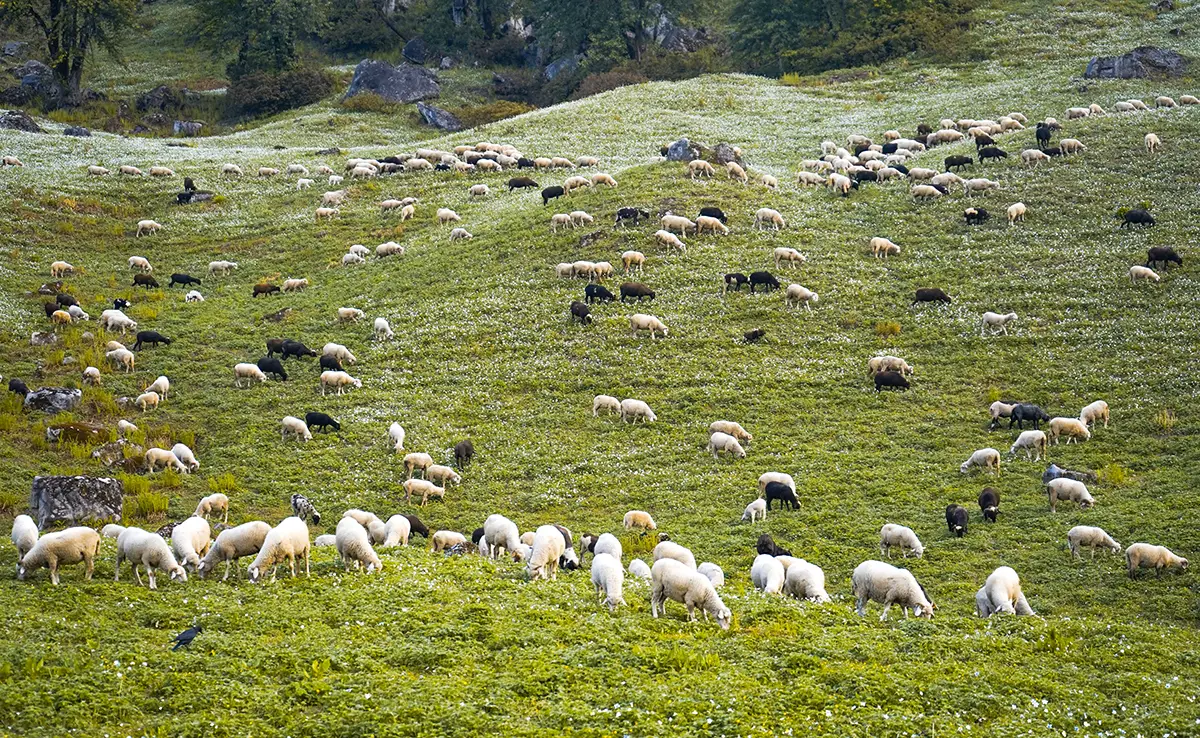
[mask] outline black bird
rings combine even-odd
[[[199,624],[184,631],[175,637],[173,641],[176,645],[170,650],[175,651],[183,647],[189,646],[194,639],[202,632],[202,628]]]

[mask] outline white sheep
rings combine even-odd
[[[411,498],[415,493],[421,497],[420,505],[425,506],[431,497],[444,498],[446,489],[431,482],[423,479],[408,479],[401,485],[406,494],[406,503],[411,502]]]
[[[1179,106],[1171,97],[1163,95],[1165,96],[1159,96],[1155,98],[1155,103],[1156,107],[1160,107],[1173,108]]]
[[[397,254],[402,255],[405,253],[405,247],[393,241],[389,241],[378,245],[375,250],[376,256],[380,258]]]
[[[364,312],[360,309],[348,307],[341,307],[336,310],[338,319],[341,322],[356,322],[364,317]]]
[[[152,235],[157,233],[163,226],[155,221],[147,219],[138,222],[136,228],[135,236],[140,237],[144,232]]]
[[[285,416],[281,422],[281,440],[286,440],[289,434],[295,436],[298,440],[305,441],[311,441],[313,437],[306,423],[302,420],[293,416]]]
[[[22,514],[15,517],[13,523],[11,534],[11,539],[18,552],[18,562],[31,550],[38,540],[38,529],[36,524],[30,516]]]
[[[890,559],[892,547],[901,549],[903,559],[907,558],[910,550],[916,557],[921,558],[924,552],[924,547],[912,529],[905,526],[890,523],[884,525],[880,531],[880,555],[886,554]]]
[[[242,381],[246,380],[246,386],[251,386],[256,381],[264,384],[267,380],[266,375],[260,370],[256,364],[244,363],[237,363],[233,369],[235,377],[234,387],[242,387]]]
[[[310,576],[309,552],[310,548],[308,527],[301,518],[293,516],[287,518],[269,532],[265,538],[261,549],[248,570],[250,581],[258,583],[269,570],[271,582],[275,581],[275,571],[278,565],[287,559],[293,578],[296,578],[296,558],[303,557],[306,576]]]
[[[96,165],[90,165],[87,167],[87,171],[90,175],[97,176],[104,176],[109,174],[110,170],[102,166]]]
[[[373,523],[378,522],[383,523],[376,514],[369,511],[354,508],[345,510],[342,517],[353,519],[366,529]]]
[[[365,564],[368,575],[383,568],[382,562],[372,547],[367,530],[353,518],[343,517],[338,523],[335,534],[335,546],[346,570],[356,569]]]
[[[165,469],[169,468],[181,474],[187,473],[187,469],[184,465],[171,451],[158,448],[149,448],[144,453],[144,457],[150,473],[155,473],[161,467]]]
[[[306,290],[309,286],[309,280],[306,278],[289,278],[284,281],[282,285],[282,292],[300,292]]]
[[[623,558],[623,548],[618,538],[610,533],[603,533],[596,539],[590,549],[593,554],[607,554],[612,556],[619,561]]]
[[[83,372],[83,383],[91,385],[99,385],[101,382],[101,374],[99,369],[90,365]]]
[[[821,568],[802,559],[798,559],[786,566],[786,572],[783,593],[798,599],[804,599],[816,603],[826,603],[832,601],[825,588],[825,575]]]
[[[120,174],[131,176],[143,176],[143,171],[137,167],[129,165],[121,165],[118,170]]]
[[[1187,569],[1189,564],[1188,560],[1175,554],[1166,547],[1143,543],[1135,543],[1128,547],[1125,552],[1128,574],[1131,579],[1138,568],[1155,568],[1156,576],[1160,576],[1163,568],[1174,568]]]
[[[207,518],[210,513],[220,513],[222,516],[222,523],[228,523],[229,501],[228,496],[222,493],[214,493],[205,497],[200,500],[193,515],[199,517]]]
[[[886,621],[889,609],[894,604],[899,604],[903,608],[907,619],[910,606],[917,616],[929,619],[933,617],[934,606],[911,572],[880,561],[869,560],[863,562],[856,567],[852,575],[852,591],[856,601],[856,610],[859,616],[865,616],[865,606],[868,601],[874,601],[885,605],[880,621]]]
[[[1037,461],[1047,456],[1048,441],[1046,434],[1040,430],[1023,430],[1011,447],[1009,453],[1010,457],[1015,456],[1018,450],[1024,450],[1027,461]]]
[[[139,256],[131,256],[128,260],[128,266],[130,270],[137,270],[144,273],[150,273],[154,270],[150,263],[145,257]]]
[[[686,252],[686,243],[679,237],[667,230],[660,229],[654,233],[654,238],[661,244],[672,247],[681,252]]]
[[[768,224],[775,230],[786,227],[785,221],[782,215],[776,210],[769,208],[761,208],[755,212],[754,229],[765,228]]]
[[[194,472],[199,469],[200,464],[189,447],[182,443],[176,443],[171,450],[172,454],[186,467],[189,472]]]
[[[1159,150],[1162,145],[1161,139],[1154,133],[1147,133],[1144,138],[1145,146],[1148,152],[1152,154]]]
[[[77,270],[74,266],[64,261],[54,261],[50,266],[50,275],[55,278],[59,278],[73,274]]]
[[[193,517],[188,518],[174,527],[171,534],[171,546],[173,554],[183,566],[190,568],[194,571],[198,569],[201,558],[208,553],[211,543],[211,529],[207,520],[202,517]]]
[[[1024,221],[1027,213],[1027,206],[1020,201],[1009,206],[1006,211],[1006,216],[1010,225],[1014,225],[1015,223]]]
[[[65,529],[59,532],[49,533],[34,541],[30,548],[18,559],[18,579],[23,580],[34,570],[46,566],[50,571],[50,578],[53,585],[59,585],[58,570],[60,566],[81,563],[85,563],[85,578],[91,580],[94,570],[94,559],[99,553],[102,537],[92,528],[80,526]]]
[[[1011,567],[1000,566],[990,574],[982,587],[976,594],[976,609],[979,617],[988,617],[997,613],[1005,613],[1026,616],[1035,615],[1022,592],[1018,575]]]
[[[1148,267],[1139,265],[1135,265],[1130,268],[1128,273],[1131,283],[1141,280],[1149,280],[1154,282],[1158,282],[1162,279],[1155,271]]]
[[[642,559],[635,559],[630,562],[628,569],[629,575],[648,580],[653,576],[650,568]]]
[[[117,366],[128,372],[134,371],[135,358],[133,353],[130,350],[122,348],[106,352],[106,359]]]
[[[218,275],[223,276],[227,275],[238,268],[237,262],[222,260],[210,262],[208,266],[208,272],[210,276],[214,276]]]
[[[653,550],[652,561],[656,562],[663,558],[672,559],[681,563],[687,566],[694,571],[697,567],[693,553],[688,549],[672,541],[660,541]]]
[[[1081,439],[1085,441],[1090,439],[1091,434],[1085,422],[1077,418],[1056,417],[1049,420],[1049,438],[1057,446],[1060,436],[1067,436],[1069,444]]]
[[[656,317],[651,315],[638,313],[630,316],[630,323],[633,335],[636,338],[639,331],[649,331],[651,336],[652,340],[656,338],[656,333],[661,332],[664,337],[668,336],[668,328]]]
[[[243,176],[243,170],[238,165],[230,163],[225,163],[222,167],[221,171],[222,175],[227,177],[234,176]]]
[[[415,470],[419,470],[424,474],[428,468],[433,465],[433,459],[429,454],[421,452],[414,452],[406,455],[403,460],[404,466],[410,480]]]
[[[340,213],[340,208],[322,207],[318,207],[315,211],[315,220],[319,221],[322,219],[331,220]]]
[[[733,613],[725,605],[707,577],[674,560],[667,559],[656,561],[651,569],[652,587],[651,598],[652,614],[656,619],[660,608],[665,612],[665,603],[667,599],[683,603],[687,609],[689,621],[695,621],[695,610],[699,607],[705,614],[706,618],[711,614],[722,628],[728,630]]]
[[[127,527],[111,523],[106,525],[101,529],[101,534],[103,537],[116,539]]]
[[[939,198],[943,195],[942,191],[931,185],[916,185],[911,188],[910,193],[914,201],[920,199],[935,199]]]
[[[390,326],[389,322],[384,317],[378,317],[374,319],[373,328],[373,332],[376,339],[381,341],[385,340],[389,340],[394,337],[394,333]]]
[[[641,510],[630,510],[623,517],[623,525],[626,530],[630,530],[634,528],[639,528],[645,530],[656,530],[657,528],[655,521],[649,513]]]
[[[591,567],[591,580],[596,589],[596,594],[603,597],[601,604],[606,604],[613,613],[619,605],[626,604],[623,595],[624,572],[620,560],[607,553],[599,553],[594,557]]]
[[[190,290],[185,295],[184,303],[194,303],[203,302],[206,300],[198,290]]]
[[[746,452],[735,437],[726,433],[720,432],[711,433],[706,449],[709,452],[713,455],[714,459],[719,458],[719,453],[724,452],[735,458],[746,458]]]
[[[965,186],[968,194],[975,192],[981,192],[993,189],[999,189],[1000,183],[984,178],[974,178],[966,181]]]
[[[993,448],[984,448],[976,451],[964,462],[960,466],[960,473],[966,474],[974,467],[981,467],[999,474],[1001,458],[999,451]]]
[[[150,590],[157,589],[155,572],[159,570],[168,573],[170,580],[187,581],[186,571],[177,561],[164,539],[156,534],[134,527],[128,527],[117,537],[117,556],[114,571],[114,581],[118,581],[122,562],[128,560],[139,586],[142,584],[139,568],[145,568]]]
[[[988,311],[982,314],[981,329],[981,336],[985,335],[988,328],[994,329],[999,328],[1002,333],[1007,335],[1007,324],[1017,320],[1018,316],[1014,311],[1006,314],[1001,314],[994,312]]]
[[[1068,138],[1060,140],[1059,145],[1060,149],[1064,155],[1068,155],[1085,151],[1087,147],[1081,142],[1076,139]]]
[[[440,483],[444,486],[448,486],[451,484],[461,484],[462,478],[453,468],[445,465],[431,464],[425,471],[425,478],[435,483]]]
[[[746,506],[741,520],[748,520],[753,523],[756,519],[760,518],[765,521],[767,514],[766,501],[762,498],[758,498]]]
[[[779,472],[768,472],[761,474],[758,480],[758,488],[760,493],[764,492],[767,485],[772,482],[776,482],[787,485],[794,493],[796,490],[796,485],[791,475]]]
[[[1189,94],[1185,94],[1180,97],[1180,103],[1184,105],[1200,105],[1200,98]]]
[[[339,397],[349,387],[362,388],[362,381],[354,377],[343,371],[328,370],[321,373],[319,380],[323,397],[326,393],[326,388],[335,388]]]
[[[118,421],[117,425],[119,434],[126,438],[129,434],[138,430],[136,425],[123,419]]]
[[[731,435],[739,441],[748,443],[753,440],[753,436],[748,432],[737,422],[724,420],[720,420],[710,423],[708,430],[710,434],[721,432]]]
[[[869,242],[873,255],[877,258],[885,258],[891,255],[897,255],[901,253],[900,246],[886,238],[880,237],[872,237]]]
[[[384,537],[381,546],[384,548],[399,546],[407,546],[411,531],[411,522],[405,515],[394,515],[389,518],[384,527]]]
[[[343,363],[356,364],[356,359],[352,353],[343,345],[331,342],[324,345],[322,351],[322,356],[333,356]]]
[[[309,189],[315,184],[315,180],[307,178],[298,178],[297,181],[297,190],[305,189]]]
[[[436,218],[440,226],[452,222],[461,222],[461,217],[454,211],[447,208],[439,208],[436,213]]]
[[[798,284],[789,284],[785,292],[785,306],[789,307],[802,304],[811,313],[811,304],[819,302],[819,297],[818,293],[814,292],[803,286]]]
[[[793,248],[787,247],[776,247],[773,251],[773,256],[776,268],[780,268],[781,264],[785,263],[795,268],[800,264],[805,263],[806,259],[800,252]]]
[[[502,552],[515,553],[520,543],[520,537],[517,525],[505,516],[498,514],[493,514],[486,519],[483,527],[484,531],[484,539],[487,544],[490,557],[496,559],[500,557]]]
[[[1114,540],[1109,534],[1099,527],[1079,525],[1074,527],[1068,531],[1067,538],[1070,552],[1074,558],[1081,558],[1080,549],[1086,547],[1090,549],[1090,557],[1094,559],[1096,548],[1102,548],[1109,549],[1114,554],[1121,551],[1122,547],[1120,543]]]
[[[686,217],[668,213],[659,220],[663,230],[673,233],[677,231],[682,235],[686,236],[689,229],[695,232],[698,227],[697,224]]]
[[[1028,165],[1035,168],[1042,162],[1050,160],[1050,157],[1044,152],[1037,149],[1025,149],[1020,154],[1021,160]]]
[[[697,159],[689,161],[686,167],[690,178],[695,179],[699,177],[707,177],[711,178],[714,174],[715,170],[713,166],[704,160]]]
[[[1094,499],[1082,481],[1065,478],[1056,478],[1046,483],[1050,509],[1051,512],[1056,512],[1056,504],[1058,500],[1070,501],[1078,503],[1081,509],[1091,509],[1095,503]]]
[[[453,241],[458,240],[468,240],[473,239],[473,234],[463,228],[453,228],[449,235],[449,240]]]
[[[756,589],[766,594],[780,594],[783,589],[786,573],[782,564],[773,556],[766,554],[759,554],[754,560],[751,571],[752,583]]]
[[[656,422],[657,416],[644,401],[628,398],[621,401],[619,408],[621,417],[623,421],[636,422],[640,419],[644,422]]]
[[[565,552],[565,541],[562,534],[557,527],[550,525],[542,525],[536,531],[530,554],[526,566],[528,575],[531,580],[542,579],[555,580],[559,561]]]
[[[395,453],[398,453],[404,450],[405,430],[398,422],[394,422],[389,426],[388,433],[389,440],[393,443]]]
[[[714,589],[719,589],[725,585],[725,578],[722,568],[711,562],[703,562],[697,568],[697,573],[702,575],[708,578]]]
[[[1102,420],[1106,429],[1108,427],[1109,417],[1109,408],[1108,403],[1102,400],[1097,400],[1081,409],[1079,419],[1088,426],[1094,426],[1096,422]]]

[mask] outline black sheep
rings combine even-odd
[[[756,550],[758,554],[774,556],[792,556],[791,552],[777,545],[769,534],[762,533],[756,543]]]
[[[451,171],[451,166],[445,163],[440,162],[434,166],[434,171]]]
[[[854,173],[851,188],[854,189],[856,185],[862,182],[879,182],[879,176],[877,172],[868,170],[864,170]]]
[[[456,466],[461,469],[470,463],[475,453],[475,449],[471,440],[467,439],[459,442],[454,447],[454,451]]]
[[[1148,258],[1145,266],[1149,267],[1161,262],[1163,265],[1164,269],[1169,268],[1170,263],[1175,263],[1181,267],[1183,264],[1182,259],[1172,247],[1151,247],[1147,252]]]
[[[617,210],[614,225],[623,225],[625,221],[632,220],[635,227],[641,218],[647,219],[651,216],[647,210],[630,207],[622,207]]]
[[[948,156],[944,161],[945,169],[948,171],[956,167],[963,167],[972,165],[975,161],[972,157],[964,155]]]
[[[795,493],[788,485],[778,482],[768,482],[764,490],[767,509],[770,510],[772,500],[780,500],[779,509],[783,509],[784,505],[788,505],[794,510],[799,510],[799,503]]]
[[[285,360],[290,356],[294,356],[298,358],[306,356],[318,356],[317,352],[307,347],[301,342],[289,339],[282,341],[281,350],[281,358]]]
[[[996,522],[1000,503],[999,492],[994,488],[988,487],[983,489],[978,498],[978,503],[985,521]]]
[[[52,317],[53,314],[61,309],[57,302],[50,302],[48,301],[43,303],[43,307],[46,318]]]
[[[743,339],[745,343],[754,343],[764,338],[766,332],[765,329],[757,328],[743,333]]]
[[[990,214],[986,209],[982,208],[973,207],[965,210],[964,215],[967,226],[976,225],[982,225],[986,220],[990,218]]]
[[[856,157],[860,155],[865,151],[870,150],[870,144],[858,144],[854,146],[853,153]]]
[[[515,189],[533,188],[539,186],[538,183],[531,178],[525,177],[517,177],[509,180],[507,184],[510,193]]]
[[[429,537],[429,528],[414,515],[403,514],[405,518],[407,518],[410,524],[410,533],[414,535],[420,535],[427,538]]]
[[[151,344],[156,346],[160,343],[164,343],[168,345],[172,344],[172,340],[154,331],[145,330],[147,331],[139,331],[136,336],[136,342],[132,348],[136,351],[141,349],[143,343]]]
[[[931,126],[923,123],[917,125],[917,133],[918,137],[924,137],[934,132]]]
[[[326,433],[331,426],[336,431],[340,431],[340,423],[325,413],[317,412],[308,412],[305,416],[306,425],[311,429],[323,429]]]
[[[991,147],[995,145],[995,140],[986,134],[981,134],[975,137],[975,143],[977,151],[986,147]]]
[[[191,284],[201,285],[201,280],[183,273],[172,273],[170,281],[168,285],[168,288],[175,286],[176,284],[184,286]]]
[[[1020,403],[1013,406],[1010,418],[1009,429],[1015,423],[1019,429],[1023,429],[1023,423],[1027,421],[1032,423],[1034,429],[1039,429],[1039,421],[1050,421],[1050,415],[1037,405]]]
[[[485,529],[482,527],[478,527],[472,532],[471,541],[474,544],[478,547],[479,542],[484,538],[485,534]]]
[[[981,164],[984,160],[991,159],[1000,159],[1008,157],[1008,153],[994,146],[983,147],[978,153]]]
[[[518,160],[518,169],[523,169],[534,168],[536,165],[533,160],[526,157],[520,157]]]
[[[725,291],[729,291],[731,284],[734,291],[740,291],[740,287],[744,284],[748,283],[749,279],[746,275],[739,273],[729,273],[724,275],[724,279]]]
[[[752,294],[756,291],[756,286],[760,285],[764,286],[764,291],[768,292],[773,289],[779,289],[781,286],[777,279],[767,271],[757,271],[751,273],[749,277],[750,290]]]
[[[280,292],[280,287],[273,284],[258,284],[253,287],[252,299],[260,295],[267,295]]]
[[[898,171],[902,174],[906,176],[909,174],[909,169],[905,165],[901,164],[894,164],[890,167]]]
[[[1052,129],[1043,122],[1038,122],[1035,133],[1039,149],[1044,149],[1051,139]]]
[[[640,283],[632,282],[627,282],[620,285],[619,289],[621,297],[621,302],[627,302],[629,298],[634,298],[639,303],[644,299],[648,299],[652,301],[656,295],[655,291]]]
[[[26,384],[21,380],[17,378],[10,378],[7,386],[9,391],[24,396],[29,394],[29,390]]]
[[[1063,156],[1063,152],[1061,147],[1052,147],[1043,149],[1043,151],[1047,156],[1054,157],[1058,157]]]
[[[159,288],[159,283],[152,276],[145,274],[139,274],[134,276],[133,287],[141,286],[147,288]]]
[[[66,293],[60,293],[55,296],[55,302],[63,308],[67,308],[71,306],[75,306],[79,304],[76,298]]]
[[[586,304],[578,301],[573,301],[570,305],[571,320],[578,320],[581,325],[587,325],[591,323],[592,319],[590,315],[590,310]]]
[[[882,150],[881,153],[887,155],[894,154],[898,149],[898,145],[895,143],[886,143],[881,146]]]
[[[943,185],[939,185],[934,183],[924,183],[937,190],[943,195],[948,195],[949,191],[947,187]]]
[[[319,360],[319,370],[339,371],[343,371],[343,366],[338,358],[338,357],[328,354],[323,354]]]
[[[197,190],[193,180],[191,177],[185,177],[184,182],[184,190],[188,192],[193,192]]]
[[[561,186],[552,186],[543,189],[541,193],[544,206],[548,205],[549,201],[565,195],[565,189]]]
[[[908,380],[900,373],[892,371],[878,372],[874,377],[875,388],[877,392],[881,392],[884,387],[905,390],[910,387]]]
[[[938,302],[951,303],[951,299],[941,288],[921,288],[916,290],[913,302],[913,304],[928,302]]]
[[[1155,219],[1147,210],[1139,208],[1134,208],[1124,213],[1121,228],[1132,225],[1144,225],[1151,226],[1155,225]]]
[[[585,300],[589,305],[595,301],[606,302],[613,302],[617,298],[607,288],[602,285],[596,284],[590,284],[585,287]]]
[[[968,511],[960,505],[952,504],[946,508],[945,516],[949,532],[958,537],[966,536],[968,523]]]
[[[261,358],[257,361],[257,365],[260,370],[267,374],[273,374],[279,377],[285,382],[288,377],[282,363],[279,359],[268,356]]]
[[[121,310],[129,307],[131,303],[127,300],[119,298],[113,300],[114,309]]]
[[[715,218],[724,224],[727,224],[727,216],[721,209],[714,207],[702,207],[699,212],[699,216],[704,217],[710,217]]]
[[[267,355],[270,357],[277,353],[282,353],[283,349],[284,339],[274,338],[266,340]]]

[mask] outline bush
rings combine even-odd
[[[126,496],[124,500],[122,515],[122,519],[133,519],[144,520],[148,522],[158,522],[166,520],[169,502],[167,495],[154,492],[143,492],[132,497]]]
[[[332,93],[334,84],[332,77],[322,70],[310,68],[300,68],[275,75],[266,73],[254,73],[243,76],[231,83],[227,95],[227,103],[232,116],[251,117],[276,113],[314,103]]]
[[[404,106],[397,102],[388,100],[374,93],[364,92],[345,99],[340,102],[340,107],[344,110],[350,112],[364,112],[390,114],[396,114],[402,111]]]
[[[882,321],[876,323],[874,330],[875,334],[880,337],[885,339],[899,335],[901,331],[901,327],[899,323],[892,321]]]
[[[26,495],[15,492],[0,492],[0,516],[11,517],[15,516],[18,509],[25,505],[28,499]]]
[[[586,76],[569,99],[576,100],[625,86],[648,82],[649,78],[639,72],[633,71],[613,71]]]
[[[1156,427],[1162,432],[1168,434],[1172,432],[1176,425],[1177,419],[1175,412],[1169,409],[1160,409],[1154,418]]]
[[[519,115],[537,109],[535,106],[526,103],[506,100],[500,100],[495,102],[474,106],[468,106],[452,111],[465,127],[472,128]]]

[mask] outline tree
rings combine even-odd
[[[82,76],[87,58],[98,47],[115,56],[119,54],[118,43],[123,32],[132,24],[139,0],[1,0],[0,5],[0,26],[25,26],[36,30],[44,41],[50,68],[65,92],[67,103],[73,105],[80,101]]]
[[[279,74],[292,68],[299,58],[296,43],[304,34],[317,34],[327,23],[327,7],[324,0],[198,0],[194,6],[198,15],[196,30],[199,39],[219,54],[236,48],[238,54],[226,71],[232,79],[255,73]]]
[[[534,18],[534,26],[540,45],[555,54],[564,53],[570,54],[585,50],[589,45],[616,42],[622,44],[629,59],[640,59],[646,51],[650,38],[646,30],[655,28],[661,15],[676,16],[693,11],[699,5],[698,0],[584,0],[577,2],[564,2],[560,0],[524,0],[525,11]]]

